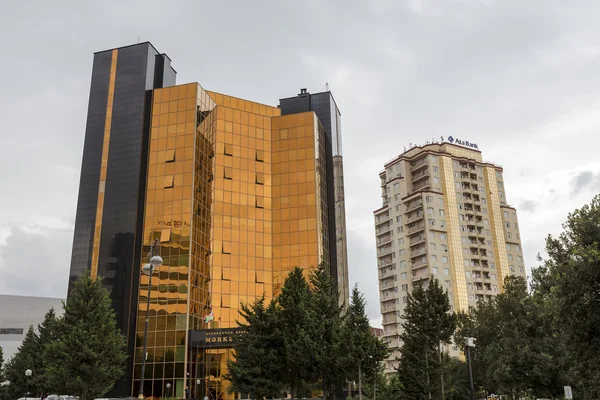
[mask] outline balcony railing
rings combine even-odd
[[[414,191],[419,190],[428,187],[430,187],[430,181],[431,180],[428,179],[420,181],[413,186]]]
[[[411,171],[415,171],[423,167],[428,165],[428,160],[426,157],[415,162],[413,166],[412,164]]]
[[[420,236],[412,237],[411,237],[409,242],[411,246],[412,245],[425,241],[425,235],[418,235]]]
[[[410,234],[415,233],[417,232],[425,229],[425,224],[423,223],[419,223],[410,227],[409,226],[408,233]]]

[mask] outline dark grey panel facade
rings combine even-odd
[[[108,158],[98,264],[98,276],[103,278],[103,284],[110,292],[119,328],[127,338],[129,359],[126,374],[114,388],[111,395],[130,396],[133,352],[135,341],[135,330],[139,274],[135,272],[143,257],[140,253],[143,224],[143,212],[145,191],[152,89],[163,86],[165,79],[174,84],[174,72],[167,57],[159,53],[151,44],[147,42],[118,49]],[[70,277],[73,281],[91,267],[91,257],[98,192],[112,50],[95,54],[85,144]]]

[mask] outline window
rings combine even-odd
[[[515,272],[515,269],[513,265],[510,265],[509,267],[511,272]]]
[[[264,185],[264,174],[262,173],[256,173],[256,178],[255,180],[257,184]]]
[[[231,144],[225,144],[224,147],[224,154],[230,156],[234,155],[233,154],[233,145]]]
[[[521,256],[517,256],[517,260],[520,262],[524,261],[523,260]]]
[[[484,219],[484,225],[489,225],[489,220],[488,219]]]
[[[400,205],[396,205],[395,208],[396,211],[400,211],[400,207],[401,209]]]
[[[24,330],[23,328],[0,328],[0,335],[16,335],[23,334]]]
[[[221,295],[221,306],[225,308],[229,308],[230,306],[230,295],[226,295],[225,294]]]
[[[405,295],[402,300],[405,305],[407,302],[407,298]]]
[[[473,286],[472,283],[468,283],[468,290],[472,291],[473,290]]]
[[[503,192],[499,192],[499,196],[501,199],[504,198],[504,193]]]
[[[434,183],[439,183],[439,178],[438,177],[434,177]]]
[[[447,245],[442,244],[441,246],[441,250],[445,252],[449,251],[448,250],[448,249]]]
[[[435,226],[435,220],[433,219],[429,219],[428,222],[431,226]]]
[[[399,244],[404,244],[404,238],[399,238],[398,241]]]
[[[516,245],[515,248],[517,252],[520,252],[520,246]]]
[[[231,278],[230,268],[226,267],[223,267],[222,270],[222,280],[230,280]]]
[[[396,201],[400,200],[400,194],[396,194],[395,193],[394,198]]]
[[[445,221],[441,221],[440,223],[440,227],[445,228]]]
[[[223,241],[222,244],[222,253],[225,254],[231,254],[231,243],[227,241]]]
[[[433,201],[433,197],[431,196],[426,196],[426,201],[427,203],[431,203]]]
[[[511,249],[511,244],[509,243],[507,243],[506,246],[507,251],[510,251]]]
[[[463,208],[463,206],[460,202],[458,205],[458,209],[462,210]]]
[[[225,167],[224,170],[224,178],[227,179],[231,180],[233,176],[232,168],[229,167]]]
[[[164,229],[161,231],[161,235],[160,242],[162,243],[169,242],[170,240],[171,234],[171,230],[170,228],[168,229]]]
[[[508,254],[508,259],[509,261],[513,261],[513,255],[512,254]]]
[[[407,279],[407,274],[408,273],[405,272],[401,273],[401,279],[405,279],[403,280]]]
[[[393,188],[395,192],[396,190],[396,193],[399,189],[399,185],[400,187],[399,183],[394,183]]]
[[[440,233],[440,240],[446,240],[446,233]]]
[[[439,209],[439,214],[441,217],[445,216],[445,212],[444,209]]]
[[[451,287],[451,282],[449,280],[445,280],[445,283],[447,287]]]
[[[468,244],[468,240],[467,237],[463,236],[462,238],[461,236],[461,242],[464,244]]]
[[[255,282],[258,283],[264,283],[264,271],[258,270],[256,271],[255,272]]]
[[[406,266],[406,262],[407,261],[403,260],[401,262],[400,260],[399,266],[400,264],[400,268],[405,268]]]
[[[264,151],[260,150],[256,150],[256,161],[263,162],[264,162]]]
[[[397,216],[396,218],[396,222],[398,223],[402,223],[402,216]]]
[[[435,240],[435,232],[430,232],[429,235],[429,239],[431,240]]]
[[[174,185],[174,177],[173,175],[169,175],[164,177],[164,183],[163,187],[166,188],[172,188]]]
[[[466,226],[462,225],[464,226],[461,226],[461,230],[462,232],[466,232]]]
[[[491,236],[491,233],[489,229],[486,229],[485,232],[486,232],[486,236]]]
[[[434,243],[430,243],[430,246],[431,250],[436,250],[436,244]]]
[[[433,172],[437,173],[438,171],[438,167],[433,166],[435,167],[433,167]]]
[[[171,149],[172,150],[167,150],[165,154],[165,162],[174,162],[175,160],[175,150]]]
[[[427,214],[430,215],[434,214],[434,209],[432,208],[427,208]]]
[[[474,296],[473,295],[469,295],[469,299],[470,301],[474,301]]]
[[[466,271],[466,278],[471,278],[471,272],[470,271]]]
[[[463,221],[465,220],[465,216],[463,214],[459,214],[459,219]]]
[[[399,256],[404,256],[405,252],[405,249],[401,249],[399,252]]]
[[[437,255],[431,255],[432,262],[437,262]]]
[[[449,274],[449,270],[448,268],[444,268],[444,275],[448,276]]]
[[[408,291],[408,285],[406,284],[402,284],[401,289],[404,292]]]
[[[506,222],[505,224],[506,228],[510,228],[510,222]]]
[[[492,262],[490,264],[490,269],[495,269],[495,264],[496,263]]]
[[[505,219],[508,219],[509,218],[509,214],[508,211],[504,211],[503,214]]]
[[[511,239],[512,238],[512,234],[510,233],[511,232],[507,233],[508,238]]]
[[[438,268],[436,267],[432,267],[432,272],[434,275],[438,274]]]
[[[448,257],[444,256],[442,256],[442,263],[446,264],[447,262],[448,264]]]
[[[264,198],[260,196],[257,196],[256,199],[256,208],[264,208]]]
[[[487,214],[488,212],[487,208],[482,208],[482,212],[483,214]]]
[[[496,280],[496,274],[491,274],[491,278],[492,280]]]
[[[439,205],[442,206],[444,205],[444,202],[442,197],[439,197],[438,200]]]

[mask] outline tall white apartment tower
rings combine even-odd
[[[448,293],[454,311],[464,310],[503,291],[503,279],[508,275],[525,276],[525,272],[516,209],[508,204],[504,187],[502,167],[483,160],[481,153],[474,144],[449,137],[447,142],[429,144],[412,148],[387,163],[379,174],[382,192],[382,207],[374,211],[374,216],[381,309],[384,337],[392,351],[386,363],[386,372],[393,372],[398,365],[402,317],[407,301],[407,296],[416,284],[427,285],[430,276],[434,276]]]

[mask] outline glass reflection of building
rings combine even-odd
[[[156,51],[149,42],[95,53],[70,279],[75,279],[89,268],[93,276],[101,276],[112,297],[120,329],[127,336],[129,357],[126,375],[114,389],[112,395],[138,396],[149,277],[140,272],[146,262],[150,243],[158,238],[163,264],[152,279],[144,395],[183,397],[187,386],[194,398],[227,398],[226,364],[233,351],[225,346],[191,346],[190,332],[236,327],[240,302],[247,303],[264,294],[268,299],[277,294],[289,271],[296,266],[311,269],[323,261],[338,278],[341,303],[348,299],[340,114],[329,92],[310,95],[305,90],[296,98],[282,99],[279,108],[204,90],[198,83],[175,85],[175,73],[167,56]],[[306,107],[304,96],[313,96]],[[204,322],[210,312],[215,320]]]

